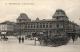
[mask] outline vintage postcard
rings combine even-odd
[[[80,0],[0,0],[0,52],[80,52]]]

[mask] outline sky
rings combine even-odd
[[[41,19],[51,19],[57,9],[61,9],[65,11],[67,16],[69,17],[69,20],[74,22],[80,25],[80,18],[79,20],[80,16],[80,0],[0,0],[0,22],[6,21],[7,20],[12,21],[16,21],[16,20],[20,14],[21,13],[26,13],[30,19],[35,20],[37,17]]]

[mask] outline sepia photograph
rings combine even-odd
[[[0,0],[0,52],[80,52],[80,0]]]

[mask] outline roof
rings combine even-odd
[[[53,17],[58,16],[66,16],[65,12],[63,12],[65,11],[61,9],[57,9],[54,15],[53,16]]]
[[[28,17],[25,13],[21,13],[19,17],[17,18],[20,19],[30,19]]]
[[[6,21],[1,23],[0,24],[16,24],[14,22]]]

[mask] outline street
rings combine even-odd
[[[0,41],[0,52],[80,52],[80,39],[79,39],[73,44],[71,40],[70,41],[68,44],[69,45],[58,46],[60,47],[55,47],[41,46],[39,44],[39,43],[38,41],[36,46],[35,47],[34,40],[25,40],[25,42],[23,43],[19,43],[17,38],[15,37],[9,37],[9,40],[7,41]]]

